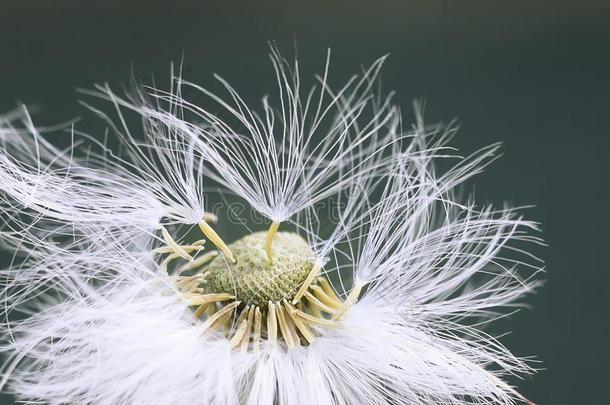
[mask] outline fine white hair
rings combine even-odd
[[[513,354],[482,326],[524,305],[518,300],[540,286],[541,261],[529,251],[543,242],[538,238],[539,224],[523,219],[523,208],[480,206],[471,197],[459,198],[460,187],[498,157],[499,144],[489,145],[463,158],[448,145],[456,130],[455,124],[424,126],[422,108],[415,103],[413,126],[405,128],[402,111],[376,88],[383,57],[335,91],[329,85],[329,58],[313,90],[302,93],[297,62],[289,64],[272,45],[271,58],[280,89],[276,108],[266,96],[261,113],[254,112],[225,80],[218,78],[229,95],[229,102],[173,72],[169,91],[137,85],[121,97],[105,84],[85,93],[110,102],[112,114],[88,102],[86,106],[108,126],[103,136],[88,135],[74,124],[63,127],[69,142],[63,148],[48,139],[57,128],[36,128],[25,106],[0,118],[0,242],[15,255],[6,269],[0,270],[1,299],[0,352],[6,359],[0,369],[0,385],[20,399],[33,402],[114,404],[118,403],[303,404],[510,404],[525,400],[504,379],[534,372],[530,362]],[[264,341],[259,351],[233,350],[223,331],[207,336],[166,271],[149,253],[161,238],[155,232],[160,225],[193,225],[206,217],[206,186],[217,186],[246,200],[253,209],[274,222],[286,222],[306,238],[337,295],[343,298],[362,288],[359,300],[347,309],[340,327],[316,330],[319,338],[307,346],[288,347],[281,341]],[[214,100],[232,119],[224,119],[182,96],[186,86]],[[315,204],[332,198],[336,223],[323,216]]]

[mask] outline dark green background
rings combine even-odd
[[[549,247],[538,252],[547,260],[548,283],[537,295],[528,298],[534,309],[523,311],[499,327],[513,331],[503,341],[519,355],[538,355],[544,369],[531,380],[518,382],[521,391],[539,404],[607,404],[608,344],[607,288],[610,277],[606,264],[607,248],[608,154],[610,73],[610,1],[394,1],[212,2],[96,1],[26,1],[12,2],[0,1],[0,112],[13,108],[18,100],[41,108],[35,117],[39,124],[58,123],[82,114],[73,89],[105,81],[127,81],[131,68],[144,81],[153,72],[159,81],[166,79],[170,60],[179,60],[184,50],[186,77],[210,85],[212,72],[220,72],[252,100],[274,90],[265,41],[274,38],[289,51],[295,34],[304,71],[310,74],[321,65],[326,46],[334,49],[333,76],[338,80],[384,53],[392,53],[383,74],[385,88],[398,90],[397,98],[406,108],[414,97],[427,99],[427,121],[459,118],[462,128],[455,145],[466,151],[497,141],[504,141],[504,156],[475,181],[478,200],[500,203],[505,199],[515,204],[537,204],[529,213],[530,218],[541,221]]]

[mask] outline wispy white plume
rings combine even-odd
[[[377,80],[383,57],[335,91],[328,83],[329,60],[315,89],[302,93],[297,62],[291,65],[272,47],[271,58],[280,88],[276,103],[265,97],[261,113],[255,113],[226,81],[218,78],[230,96],[228,101],[174,73],[170,90],[138,86],[121,96],[104,84],[87,93],[110,103],[112,114],[90,103],[86,106],[108,126],[104,136],[88,135],[78,123],[64,128],[68,138],[50,142],[52,128],[36,128],[25,107],[0,118],[0,180],[1,244],[15,256],[0,274],[0,355],[6,356],[0,371],[0,385],[23,401],[54,403],[213,404],[508,404],[526,400],[504,379],[534,372],[528,360],[512,354],[483,326],[522,305],[520,299],[540,285],[541,262],[529,250],[542,242],[537,236],[538,224],[522,218],[523,209],[476,205],[472,198],[457,198],[459,190],[498,156],[499,144],[485,147],[464,158],[449,146],[456,126],[424,126],[422,109],[416,103],[414,125],[405,129],[400,109],[378,91]],[[269,314],[260,343],[252,343],[243,325],[253,324],[234,296],[221,331],[211,331],[222,307],[194,318],[190,300],[201,303],[206,282],[202,274],[173,273],[150,252],[176,252],[170,245],[159,247],[161,238],[155,231],[160,224],[197,224],[204,218],[208,184],[244,198],[254,209],[274,222],[286,222],[306,239],[313,252],[315,265],[331,292],[316,284],[307,305],[319,298],[330,315],[317,317],[290,307],[295,291],[285,291],[277,336]],[[183,96],[187,86],[214,100],[230,118],[222,118]],[[315,203],[332,200],[336,223],[331,222]],[[312,322],[310,342],[297,320],[289,323],[294,314]],[[299,344],[288,344],[289,326],[300,328],[293,330]],[[245,344],[234,345],[236,337],[246,336]],[[276,282],[271,279],[261,282],[260,288]],[[53,146],[69,140],[66,148]],[[448,170],[436,167],[440,159]],[[194,284],[185,294],[183,285]]]
[[[207,169],[206,176],[243,198],[255,209],[273,221],[280,223],[288,220],[295,214],[336,193],[362,174],[364,166],[369,170],[381,169],[381,164],[371,167],[365,163],[373,159],[394,141],[385,134],[387,124],[396,118],[396,107],[390,103],[392,94],[381,100],[375,99],[375,83],[385,58],[378,59],[360,75],[355,75],[337,91],[333,91],[328,83],[330,56],[329,52],[323,74],[317,77],[319,83],[306,92],[301,88],[298,61],[292,65],[281,56],[276,48],[272,46],[270,55],[278,83],[278,94],[276,98],[264,97],[260,113],[248,106],[235,89],[225,80],[216,76],[228,94],[227,100],[196,84],[186,81],[179,76],[175,78],[176,87],[168,92],[153,90],[153,97],[160,102],[154,105],[141,99],[121,100],[121,104],[138,112],[149,122],[164,126],[171,135],[180,133],[184,143],[192,143]],[[191,89],[215,103],[220,108],[205,109],[183,96],[183,89]],[[117,103],[117,96],[106,87],[99,87],[93,94]],[[162,101],[167,107],[159,108]]]

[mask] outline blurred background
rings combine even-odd
[[[212,73],[220,73],[251,101],[276,90],[265,41],[274,39],[289,56],[296,38],[302,71],[307,79],[322,68],[327,47],[333,48],[331,78],[336,85],[382,54],[391,54],[383,72],[384,89],[397,91],[396,100],[408,110],[413,99],[425,99],[427,123],[458,118],[461,128],[454,145],[466,153],[493,142],[502,141],[504,156],[470,184],[480,202],[535,204],[528,212],[529,218],[540,221],[548,247],[537,252],[547,261],[547,285],[527,301],[531,306],[494,327],[512,332],[501,340],[519,356],[537,356],[541,371],[530,379],[512,381],[526,397],[540,404],[606,404],[608,371],[610,367],[607,293],[610,277],[605,260],[608,238],[608,156],[610,75],[610,1],[408,1],[404,0],[346,1],[139,1],[0,1],[0,112],[9,111],[22,102],[38,110],[33,119],[40,126],[60,123],[84,115],[74,88],[109,82],[116,87],[128,82],[132,71],[139,80],[148,82],[153,74],[158,83],[168,83],[170,62],[184,60],[184,77],[207,86],[213,84]],[[0,403],[12,403],[10,396],[1,396]]]

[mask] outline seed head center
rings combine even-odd
[[[273,253],[272,262],[267,257],[265,248],[267,232],[258,232],[246,236],[228,245],[235,259],[235,263],[230,263],[223,257],[219,255],[208,265],[207,286],[206,290],[212,293],[227,293],[233,295],[244,305],[256,305],[262,308],[266,308],[269,301],[276,303],[283,299],[292,300],[300,286],[306,279],[312,268],[314,255],[308,243],[297,234],[288,232],[279,232],[275,234],[272,245]]]

